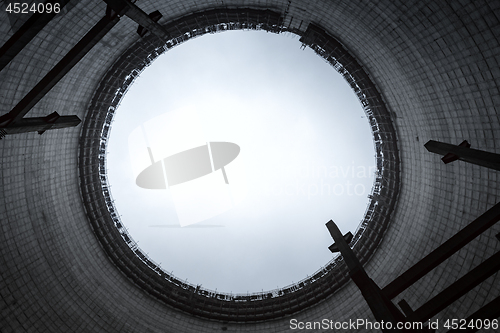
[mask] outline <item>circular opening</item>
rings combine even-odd
[[[332,218],[344,233],[350,231],[354,234],[366,212],[376,169],[373,133],[359,100],[345,79],[310,48],[303,48],[296,35],[281,36],[260,31],[231,31],[220,34],[205,35],[173,49],[158,58],[137,79],[124,97],[116,114],[107,146],[108,177],[115,206],[124,225],[143,253],[165,270],[180,279],[207,289],[236,293],[243,293],[280,288],[311,276],[333,259],[328,247],[333,242],[324,224]]]
[[[362,264],[366,263],[379,245],[389,224],[399,194],[399,157],[396,134],[390,115],[377,88],[366,71],[341,43],[327,31],[315,24],[304,24],[303,29],[284,27],[281,15],[273,11],[247,8],[224,9],[216,8],[182,17],[165,25],[172,37],[166,43],[149,34],[127,49],[104,75],[92,98],[82,129],[79,159],[80,183],[83,201],[93,230],[103,248],[116,267],[140,289],[164,303],[195,315],[225,322],[234,321],[259,321],[292,314],[308,307],[331,295],[349,280],[348,269],[339,255],[314,273],[291,285],[268,291],[239,294],[211,290],[187,281],[182,281],[163,269],[142,251],[125,228],[115,207],[115,201],[111,195],[107,169],[107,149],[110,130],[116,110],[134,79],[160,54],[192,38],[213,32],[232,30],[263,30],[276,33],[291,31],[300,36],[300,40],[332,66],[345,78],[361,102],[372,130],[376,159],[376,172],[369,204],[363,219],[350,244]],[[229,141],[213,141],[213,143],[226,145],[223,165],[241,162],[239,146]],[[312,220],[317,212],[313,210],[307,219]],[[322,247],[331,244],[330,238],[323,234],[328,240]],[[335,216],[336,222],[343,222]],[[144,120],[139,118],[139,126]],[[210,140],[204,145],[212,145]],[[162,171],[165,164],[160,164]],[[235,149],[227,149],[228,145]]]

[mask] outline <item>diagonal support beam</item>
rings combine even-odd
[[[38,13],[38,12],[31,15],[29,19],[20,27],[0,49],[0,72],[35,36],[58,14],[54,12],[48,13]],[[56,1],[52,0],[47,0],[45,4],[49,4],[59,3],[61,10],[70,0],[60,0]]]
[[[79,125],[81,121],[79,117],[75,115],[69,116],[58,116],[57,119],[49,120],[47,118],[51,116],[44,117],[40,117],[24,118],[17,122],[13,125],[3,129],[4,131],[4,135],[23,133],[30,132],[37,132],[42,135],[45,131],[50,130],[72,127]]]
[[[395,328],[397,322],[404,322],[404,316],[391,301],[384,297],[380,289],[372,279],[367,274],[353,251],[349,246],[344,237],[334,222],[331,219],[326,225],[332,237],[335,241],[335,244],[340,251],[349,269],[351,277],[361,292],[375,317],[378,322],[390,322],[394,324],[392,329],[383,328],[382,332],[400,332]]]
[[[356,256],[352,250],[349,246],[348,243],[340,231],[337,225],[331,220],[326,223],[327,228],[335,242],[330,248],[334,248],[340,251],[350,271],[353,272],[360,270],[364,271],[363,267]]]
[[[464,147],[462,147],[446,143],[430,140],[424,146],[428,151],[434,153],[442,155],[446,155],[450,153],[457,156],[459,160],[500,171],[500,154],[497,154],[475,149]]]
[[[128,8],[125,15],[134,21],[148,30],[159,38],[165,40],[169,39],[169,34],[165,28],[155,21],[147,14],[137,6],[128,0],[104,0],[109,6],[109,7],[115,11],[118,11],[121,7],[125,6]]]
[[[409,322],[425,321],[436,315],[482,282],[495,273],[500,269],[500,252],[498,252],[492,256],[452,284],[412,313],[408,318]]]
[[[31,109],[35,105],[76,65],[118,22],[120,20],[119,15],[110,16],[105,15],[57,64],[53,67],[25,97],[7,114],[0,117],[0,127],[7,127],[21,120]],[[120,14],[126,11],[126,7],[123,7],[121,12],[117,12]]]
[[[406,271],[381,290],[387,298],[392,299],[440,264],[475,238],[500,220],[500,203],[498,203],[453,236]]]

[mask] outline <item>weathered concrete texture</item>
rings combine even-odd
[[[368,274],[382,287],[461,228],[499,201],[500,186],[496,171],[458,161],[448,165],[442,164],[439,156],[427,152],[423,145],[430,139],[457,144],[466,139],[477,149],[500,154],[500,3],[496,1],[469,0],[445,2],[431,1],[355,1],[325,0],[321,1],[291,1],[285,24],[295,27],[314,21],[340,40],[355,55],[378,86],[393,117],[398,134],[401,163],[401,189],[397,206],[385,238],[365,268]],[[33,132],[1,139],[0,246],[0,332],[198,332],[219,331],[225,326],[229,332],[289,332],[289,318],[253,324],[227,324],[193,317],[166,306],[144,293],[123,276],[109,260],[91,230],[80,194],[77,163],[79,131],[74,129],[49,131],[41,136]],[[7,113],[104,14],[105,3],[95,0],[82,0],[68,11],[56,17],[0,74],[1,114]],[[124,17],[103,40],[28,114],[32,117],[44,116],[56,110],[62,115],[76,114],[83,120],[94,90],[105,72],[124,50],[139,38],[135,33],[137,25]],[[495,234],[500,231],[500,226],[495,226],[401,295],[415,309],[500,248]],[[304,321],[328,319],[373,318],[368,307],[352,283],[324,301],[292,317]],[[499,278],[495,275],[440,314],[438,318],[463,318],[500,294]],[[147,12],[159,9],[164,15],[161,24],[196,11],[214,8],[221,5],[221,1],[144,1],[136,3]],[[284,13],[289,1],[227,0],[223,5],[266,8]],[[1,22],[0,41],[2,45],[13,32],[10,26]]]

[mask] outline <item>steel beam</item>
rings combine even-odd
[[[128,8],[125,15],[134,21],[148,30],[159,38],[164,40],[168,40],[170,38],[169,34],[165,28],[155,21],[147,14],[137,6],[128,0],[103,0],[115,11],[124,6]]]
[[[30,110],[34,106],[88,53],[120,20],[119,15],[115,15],[111,16],[105,15],[61,60],[55,65],[23,99],[7,114],[0,117],[0,127],[7,127],[20,121]],[[123,7],[121,12],[118,12],[118,14],[125,12],[127,8]]]
[[[380,289],[372,279],[367,274],[353,251],[349,246],[344,237],[334,222],[331,219],[326,225],[330,233],[342,255],[349,269],[351,277],[361,292],[375,317],[378,322],[390,322],[394,324],[392,329],[383,328],[382,332],[400,332],[396,328],[396,323],[404,321],[404,316],[391,301],[385,298]]]
[[[351,272],[355,272],[359,270],[364,270],[361,264],[356,256],[352,250],[349,246],[347,242],[337,226],[331,219],[330,221],[326,223],[327,228],[329,231],[332,238],[334,239],[336,247],[341,253],[348,267]]]
[[[492,256],[449,286],[437,295],[428,301],[415,311],[408,317],[408,321],[415,322],[419,321],[420,322],[426,321],[436,315],[479,284],[495,273],[500,269],[500,252],[498,252]]]
[[[9,39],[0,49],[0,71],[35,37],[58,13],[42,13],[36,12],[30,16],[30,17]],[[60,0],[56,1],[52,0],[47,0],[45,4],[49,4],[59,3],[61,10],[70,0]]]
[[[495,224],[500,220],[500,203],[498,203],[453,236],[406,271],[381,290],[387,298],[392,299],[440,264],[479,235]]]
[[[69,116],[62,116],[58,117],[52,121],[48,121],[46,117],[42,117],[24,118],[12,125],[6,128],[3,128],[5,135],[22,133],[31,132],[37,132],[42,135],[46,130],[50,130],[71,127],[77,126],[81,121],[79,117],[75,115]]]
[[[430,140],[423,146],[430,152],[442,155],[446,155],[450,153],[459,157],[457,159],[467,162],[500,171],[500,154],[497,154],[480,150],[464,147],[462,147],[446,143]]]

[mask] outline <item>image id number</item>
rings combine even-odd
[[[46,14],[55,13],[59,13],[61,9],[59,2],[54,4],[48,3],[44,3],[32,4],[31,6],[27,3],[9,3],[6,8],[6,12],[17,14],[18,13],[48,13]]]
[[[449,320],[449,319],[445,321],[444,327],[448,329],[458,330],[467,329],[490,329],[490,328],[494,329],[498,329],[499,325],[498,319],[489,320],[489,319],[480,319],[472,320],[468,321],[464,319],[455,319]]]

